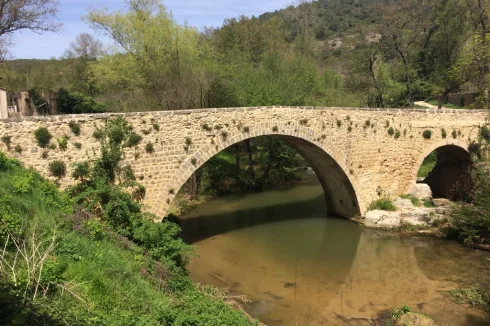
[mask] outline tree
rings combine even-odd
[[[93,80],[99,88],[108,92],[119,92],[124,89],[124,97],[128,97],[131,92],[141,91],[139,102],[145,105],[147,110],[149,106],[159,109],[186,109],[199,108],[201,104],[200,95],[207,88],[206,75],[206,69],[209,65],[208,61],[211,56],[206,54],[207,48],[197,30],[188,26],[178,26],[171,15],[159,0],[126,0],[128,11],[124,13],[110,13],[105,10],[94,10],[90,12],[87,18],[92,27],[110,37],[116,45],[115,53],[104,57],[92,65]],[[150,99],[156,102],[150,104]]]
[[[48,31],[58,31],[62,27],[60,23],[54,21],[56,15],[58,11],[58,0],[0,0],[0,47],[2,50],[0,53],[0,61],[4,60],[7,53],[5,50],[9,43],[8,35],[19,30],[29,30],[40,33]]]
[[[69,48],[65,51],[64,58],[80,58],[86,60],[91,60],[96,59],[102,56],[104,52],[104,48],[102,43],[98,40],[94,38],[91,34],[83,33],[76,36],[75,40],[71,42]]]

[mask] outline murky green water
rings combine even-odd
[[[446,292],[454,288],[477,285],[490,288],[490,257],[488,253],[471,250],[452,242],[422,237],[404,237],[397,234],[365,229],[347,220],[328,218],[322,190],[314,177],[291,189],[268,191],[257,194],[225,197],[205,204],[181,219],[184,239],[197,247],[200,257],[193,258],[188,266],[192,277],[197,282],[228,288],[234,293],[245,295],[254,302],[246,307],[249,313],[268,325],[379,325],[378,318],[392,308],[407,304],[417,311],[429,315],[441,325],[490,325],[490,316],[483,311],[454,303]]]

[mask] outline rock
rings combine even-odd
[[[432,192],[430,188],[427,184],[421,183],[417,183],[412,187],[411,194],[412,195],[416,197],[416,198],[423,199],[431,199],[432,197]]]
[[[453,203],[449,200],[444,198],[437,198],[439,199],[434,199],[432,200],[435,206],[438,207],[450,208],[451,207]]]
[[[401,226],[401,212],[391,212],[379,210],[374,210],[366,213],[365,218],[364,224],[366,227],[379,228],[395,228]]]
[[[401,218],[403,223],[405,224],[416,225],[420,226],[421,225],[426,225],[432,220],[431,217],[431,211],[433,210],[426,208],[415,208],[411,210],[410,211],[401,213]]]
[[[396,321],[395,326],[437,326],[437,324],[430,318],[424,315],[415,313],[408,313],[402,316]]]
[[[394,202],[395,206],[399,209],[413,209],[414,207],[410,199],[403,199],[398,197]]]

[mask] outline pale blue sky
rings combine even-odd
[[[90,8],[97,8],[101,9],[105,7],[112,11],[125,8],[125,0],[60,0],[58,20],[65,25],[59,33],[45,33],[41,35],[26,31],[18,32],[13,35],[14,45],[11,49],[12,58],[48,58],[61,56],[72,40],[80,33],[85,32],[94,33],[82,19]],[[179,23],[184,23],[201,28],[205,26],[212,26],[217,27],[222,25],[224,19],[244,15],[248,16],[259,15],[265,12],[281,9],[298,1],[295,0],[164,0],[163,2]],[[109,42],[103,36],[96,35],[102,42]]]

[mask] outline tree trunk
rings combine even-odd
[[[250,139],[246,139],[248,140],[245,140],[246,149],[248,154],[249,167],[248,169],[251,179],[255,181],[255,172],[254,168],[253,155]]]

